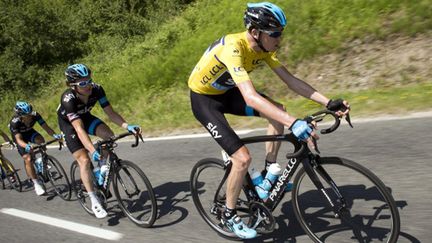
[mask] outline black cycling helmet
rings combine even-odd
[[[274,4],[267,2],[262,2],[260,3],[248,3],[247,8],[244,15],[244,21],[245,27],[249,30],[250,28],[254,28],[258,30],[265,31],[282,31],[286,24],[286,18],[283,10]]]
[[[14,109],[15,113],[19,116],[27,115],[32,113],[33,110],[31,105],[28,103],[24,101],[17,101],[15,106]]]
[[[75,64],[68,66],[65,72],[65,73],[67,80],[68,83],[72,83],[75,82],[80,79],[89,77],[90,79],[91,75],[91,70],[83,64]]]

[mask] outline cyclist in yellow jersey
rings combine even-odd
[[[288,114],[282,105],[263,94],[257,92],[248,74],[259,66],[266,63],[291,90],[322,105],[337,112],[340,116],[348,114],[349,110],[348,102],[341,99],[331,100],[318,92],[305,82],[293,76],[278,60],[275,53],[281,41],[282,32],[286,24],[286,18],[281,8],[269,2],[248,3],[244,16],[246,32],[226,35],[209,46],[191,73],[188,83],[191,90],[190,95],[193,114],[209,132],[220,146],[230,155],[232,162],[232,168],[227,180],[226,201],[225,210],[222,216],[222,222],[240,238],[248,239],[256,237],[256,230],[247,227],[237,215],[235,208],[245,175],[251,162],[251,158],[247,148],[229,125],[224,115],[226,113],[244,116],[260,116],[269,120],[268,135],[283,134],[285,125],[300,140],[307,140],[312,147],[311,136],[318,138],[313,130],[313,126],[306,121],[294,117]],[[270,142],[266,144],[266,166],[275,163],[280,143]]]

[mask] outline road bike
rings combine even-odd
[[[111,180],[113,182],[112,187],[118,203],[122,211],[132,222],[141,227],[151,227],[156,219],[157,209],[156,199],[154,193],[152,185],[142,170],[133,162],[121,159],[117,156],[114,150],[118,145],[116,141],[120,139],[135,134],[127,132],[110,138],[106,140],[98,141],[95,147],[104,155],[103,151],[108,153],[106,160],[107,171],[105,175],[103,185],[99,185],[92,172],[92,180],[96,193],[105,209],[107,205],[107,199],[111,196],[110,189]],[[74,161],[71,166],[71,172],[72,186],[81,205],[87,213],[94,215],[91,209],[91,203],[88,197],[88,194],[80,178],[80,172],[78,162]],[[137,147],[140,138],[143,143],[144,141],[139,133],[135,138],[135,143],[130,146]],[[91,166],[93,171],[93,164]]]
[[[18,174],[19,170],[15,169],[12,163],[5,157],[1,151],[2,148],[7,148],[11,149],[14,145],[10,143],[2,143],[4,144],[0,144],[0,187],[5,190],[7,185],[12,188],[19,192],[23,191],[22,190],[22,183]],[[6,184],[6,180],[9,184]]]
[[[56,194],[64,200],[66,201],[70,200],[71,196],[71,188],[70,181],[66,172],[61,164],[56,158],[52,156],[47,153],[47,146],[58,141],[59,145],[59,150],[61,150],[63,146],[62,139],[54,139],[47,142],[40,144],[36,144],[32,146],[32,159],[36,174],[41,184],[46,192],[46,187],[45,183],[50,182]],[[39,167],[35,161],[37,160],[41,162]]]
[[[321,157],[315,140],[315,151],[311,150],[306,142],[297,140],[292,133],[281,135],[274,135],[247,137],[241,140],[246,144],[259,143],[271,141],[279,141],[290,144],[295,151],[286,155],[287,160],[285,168],[270,190],[268,198],[264,200],[260,199],[251,180],[249,173],[246,174],[241,194],[236,205],[238,214],[248,226],[263,234],[268,234],[275,230],[276,222],[273,212],[282,200],[286,194],[284,189],[295,173],[291,194],[292,208],[299,223],[308,236],[315,242],[397,242],[400,230],[400,220],[395,201],[389,190],[380,179],[368,169],[352,160],[336,157]],[[224,209],[226,196],[225,185],[232,166],[231,160],[227,157],[225,161],[214,158],[202,159],[193,167],[190,178],[191,190],[194,203],[200,215],[211,228],[224,237],[231,239],[239,239],[221,222],[221,215]],[[334,131],[339,127],[341,118],[331,111],[322,110],[304,119],[315,124],[323,121],[334,120],[329,128],[320,130],[323,135]],[[347,120],[352,127],[348,116]]]

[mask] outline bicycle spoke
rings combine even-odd
[[[322,192],[317,191],[314,183],[304,174],[298,175],[299,180],[294,183],[298,183],[294,197],[296,215],[299,217],[303,227],[306,227],[306,231],[317,242],[325,241],[328,242],[393,242],[394,236],[399,229],[394,220],[398,220],[398,215],[393,204],[390,208],[389,202],[395,203],[389,199],[387,190],[381,183],[377,183],[355,169],[342,165],[324,163],[322,168],[327,173],[317,173],[317,175],[327,175],[318,177],[324,185],[325,194],[334,205],[330,205]]]

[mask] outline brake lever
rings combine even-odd
[[[314,150],[319,154],[320,154],[320,150],[318,148],[317,139],[315,137],[311,136],[313,144],[314,144]]]

